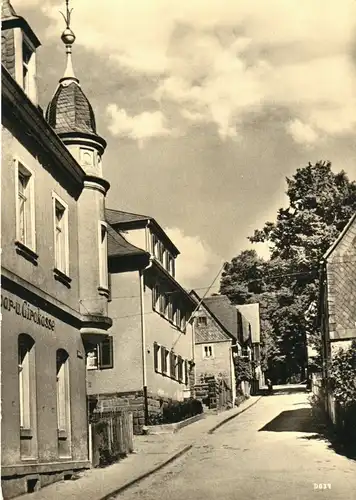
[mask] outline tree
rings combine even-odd
[[[297,375],[303,378],[306,365],[306,334],[310,334],[316,344],[319,337],[314,324],[315,314],[305,314],[313,302],[318,302],[318,268],[321,257],[330,246],[356,210],[356,183],[350,182],[344,171],[335,174],[331,169],[330,162],[321,162],[298,169],[292,177],[286,179],[289,207],[279,209],[275,222],[266,222],[263,228],[255,231],[253,236],[249,238],[251,242],[266,242],[270,243],[271,257],[267,262],[260,258],[254,250],[244,251],[225,265],[221,280],[220,293],[225,294],[236,304],[256,301],[260,303],[261,313],[263,355],[273,356],[267,366],[276,371],[276,377],[282,381],[291,380]]]

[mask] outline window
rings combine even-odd
[[[181,356],[178,356],[177,366],[178,370],[178,381],[181,382],[183,381],[183,360]]]
[[[167,374],[168,365],[167,360],[169,353],[166,348],[162,346],[161,349],[161,371],[163,374]]]
[[[160,311],[160,289],[158,285],[155,285],[152,291],[152,295],[153,309],[157,311]]]
[[[178,327],[176,328],[180,328],[181,322],[181,312],[180,308],[178,304],[175,305],[174,318],[174,324]]]
[[[185,333],[186,329],[186,316],[184,312],[181,312],[180,325],[180,327],[181,331]]]
[[[108,289],[108,267],[107,263],[108,259],[107,250],[107,228],[105,222],[100,222],[99,225],[99,284],[100,288]]]
[[[92,150],[85,148],[80,148],[80,157],[81,165],[86,166],[92,166],[94,163],[94,154]]]
[[[23,41],[22,47],[22,51],[23,73],[23,89],[24,89],[26,93],[28,93],[30,84],[30,75],[31,77],[30,68],[30,62],[32,54],[32,52],[30,48],[25,41]]]
[[[90,370],[105,369],[109,369],[113,368],[113,337],[109,336],[91,349],[87,353],[87,369]]]
[[[69,375],[69,357],[67,352],[62,349],[58,349],[56,355],[57,372],[56,381],[57,409],[57,420],[58,436],[60,440],[62,438],[66,439],[70,432],[70,398]]]
[[[68,210],[67,205],[54,193],[52,194],[53,200],[54,224],[54,238],[55,260],[55,269],[60,270],[64,275],[69,275],[69,246],[68,223]]]
[[[206,358],[212,358],[213,356],[213,346],[211,345],[203,345],[203,357]]]
[[[35,50],[27,41],[23,39],[22,42],[22,81],[20,84],[29,98],[35,102],[37,101],[36,82],[36,69],[35,54]]]
[[[197,322],[198,326],[207,326],[207,317],[205,316],[198,316],[197,318]]]
[[[173,321],[174,314],[173,313],[173,302],[172,295],[169,295],[168,298],[168,319],[171,321]]]
[[[162,307],[161,311],[164,316],[169,317],[169,306],[170,304],[169,297],[168,293],[164,293],[162,296]]]
[[[16,173],[17,177],[16,188],[17,205],[16,209],[17,215],[17,225],[16,230],[17,236],[17,240],[31,250],[35,252],[35,216],[34,193],[34,178],[32,172],[16,159]]]
[[[172,276],[174,277],[175,275],[175,263],[174,259],[170,254],[169,263],[169,269],[168,269]]]
[[[32,417],[36,394],[35,383],[35,373],[34,342],[32,338],[25,334],[20,334],[18,340],[18,366],[19,388],[20,425],[20,428],[30,430],[33,426]]]

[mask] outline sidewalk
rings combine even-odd
[[[45,487],[38,492],[22,495],[20,500],[57,500],[61,499],[70,500],[106,500],[135,483],[160,469],[188,451],[199,440],[208,434],[214,432],[219,427],[257,403],[261,396],[252,396],[238,407],[216,414],[208,414],[205,418],[183,428],[174,434],[134,436],[135,453],[115,464],[101,469],[90,469],[80,474],[80,478],[76,480],[62,481]]]

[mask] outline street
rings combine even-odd
[[[215,500],[218,495],[222,500],[243,499],[253,500],[262,499],[312,499],[317,498],[347,500],[356,498],[356,462],[338,454],[328,447],[328,443],[318,437],[318,427],[311,417],[311,411],[308,402],[308,394],[299,392],[291,394],[281,394],[263,397],[257,404],[210,435],[205,435],[203,439],[197,442],[190,452],[171,465],[115,497],[119,500],[154,500],[158,498],[174,500],[185,498],[189,500]]]

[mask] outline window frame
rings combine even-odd
[[[33,338],[27,334],[22,333],[18,337],[18,382],[20,429],[20,433],[24,431],[31,434],[35,424],[34,419],[34,408],[36,405],[36,393],[35,346],[35,342]]]
[[[86,369],[90,371],[95,370],[101,370],[112,369],[114,366],[114,355],[113,336],[109,334],[107,337],[93,347],[93,349],[88,352],[86,356],[87,359],[90,352],[96,352],[96,363],[90,366],[87,361],[86,364]],[[103,363],[103,343],[108,341],[109,355],[110,359],[109,363]]]
[[[197,316],[197,326],[199,327],[201,326],[206,327],[207,325],[207,316],[203,316],[203,315],[201,316]],[[205,321],[200,321],[203,320]]]
[[[34,171],[23,162],[21,158],[14,157],[15,169],[15,189],[16,211],[16,243],[29,250],[37,257],[36,252],[36,225],[35,202],[35,176]],[[22,238],[20,226],[20,192],[19,188],[20,180],[20,174],[28,178],[26,189],[28,189],[27,201],[26,210],[29,210],[29,223],[30,229],[29,228],[30,238],[26,236]],[[27,230],[25,230],[26,234]]]
[[[15,30],[14,42],[15,48],[15,79],[28,97],[34,104],[37,104],[37,86],[36,79],[37,75],[36,66],[36,48],[24,32]],[[24,55],[24,45],[28,51],[30,56],[27,62],[25,62]],[[24,69],[26,69],[26,75],[24,70]]]
[[[56,349],[56,408],[57,426],[58,440],[66,440],[68,443],[68,457],[70,454],[71,421],[71,402],[70,379],[70,358],[68,352],[63,349]]]
[[[53,219],[54,255],[54,271],[59,272],[68,277],[69,275],[69,267],[70,263],[69,254],[69,210],[68,205],[56,192],[52,191],[52,205]],[[57,216],[56,218],[57,210],[57,202],[64,209],[62,218],[63,220],[63,228],[62,230],[64,235],[63,238],[64,268],[61,268],[63,264],[59,262],[57,256]]]
[[[206,359],[211,359],[215,357],[214,355],[214,351],[213,344],[203,344],[202,347],[203,358]],[[211,354],[209,354],[207,356],[206,349],[207,349],[209,353],[209,349]]]
[[[99,290],[102,290],[108,293],[108,248],[108,224],[104,221],[100,220],[98,223],[98,234],[99,256]],[[102,239],[102,229],[105,228],[105,238],[103,243]]]

